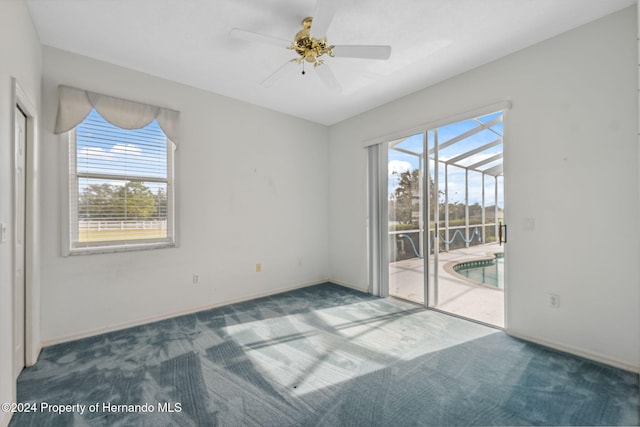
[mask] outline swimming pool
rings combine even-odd
[[[504,253],[495,253],[493,259],[486,259],[466,261],[458,263],[453,266],[453,270],[458,274],[463,276],[471,281],[502,289],[504,288]]]

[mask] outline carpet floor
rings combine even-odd
[[[576,357],[509,337],[504,332],[388,298],[384,300],[328,283],[44,348],[37,364],[24,370],[18,380],[18,402],[30,404],[35,411],[14,413],[10,426],[392,426],[639,425],[638,375]]]

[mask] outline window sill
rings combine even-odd
[[[65,254],[62,256],[69,256],[86,255],[116,253],[122,252],[141,251],[172,248],[178,247],[174,242],[157,242],[153,243],[142,243],[118,245],[101,246],[97,246],[82,248],[75,248],[71,249]]]

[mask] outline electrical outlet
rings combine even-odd
[[[256,270],[256,272],[260,272],[262,271],[262,267],[261,263],[257,263],[255,268]]]
[[[199,275],[194,273],[193,276],[193,284],[198,284],[200,282],[199,279]]]
[[[549,300],[548,298],[549,307],[556,309],[559,308],[559,295],[550,293],[549,295],[548,293]]]

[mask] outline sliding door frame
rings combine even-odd
[[[365,141],[363,145],[368,151],[368,190],[369,284],[369,290],[373,295],[384,297],[389,296],[389,274],[388,193],[387,182],[388,144],[392,141],[418,134],[423,134],[423,151],[424,155],[422,181],[429,171],[428,140],[428,132],[449,124],[501,111],[506,116],[507,112],[511,107],[511,101],[504,100],[462,113],[429,122],[380,137]],[[474,320],[439,310],[429,305],[429,281],[430,267],[429,263],[430,245],[429,215],[430,207],[429,186],[422,183],[423,215],[424,220],[422,225],[425,237],[422,244],[424,268],[424,308],[441,312],[472,321]],[[505,307],[505,329],[508,316],[507,291],[505,287],[504,303]],[[506,128],[503,132],[504,149],[503,154],[506,150]],[[437,192],[438,178],[436,174],[434,186]],[[505,265],[505,278],[507,273],[507,266]],[[503,185],[508,181],[504,178]],[[435,169],[438,174],[437,163]]]
[[[389,276],[388,235],[386,231],[388,220],[388,212],[386,198],[387,184],[385,178],[388,158],[385,143],[371,145],[367,147],[368,165],[368,210],[369,266],[368,270],[369,278],[369,291],[373,296],[387,297],[389,292],[388,274]]]

